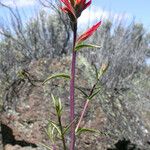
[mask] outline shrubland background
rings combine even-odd
[[[3,89],[15,79],[17,72],[21,69],[27,66],[31,61],[41,59],[39,58],[51,59],[56,57],[60,57],[64,55],[69,55],[71,51],[71,34],[70,30],[69,21],[67,17],[63,14],[57,10],[54,11],[57,13],[49,14],[44,11],[40,11],[37,16],[30,19],[24,24],[18,11],[12,9],[10,12],[11,20],[3,20],[0,25],[0,71],[1,85]],[[146,80],[149,73],[149,64],[146,64],[146,59],[149,58],[150,52],[150,33],[144,28],[142,23],[138,23],[134,22],[134,21],[127,25],[122,21],[114,20],[116,21],[107,20],[103,20],[103,23],[94,36],[91,37],[89,41],[92,43],[97,43],[103,47],[101,49],[83,50],[81,53],[87,57],[89,62],[96,64],[98,68],[103,62],[109,62],[110,66],[106,74],[103,79],[104,86],[112,90],[114,89],[119,90],[124,86],[124,90],[129,88],[133,89],[133,86],[131,86],[131,82],[134,81],[134,83],[144,83]],[[136,91],[140,89],[145,88],[136,86]],[[140,97],[143,98],[147,96],[145,95]],[[147,86],[148,82],[143,85]]]

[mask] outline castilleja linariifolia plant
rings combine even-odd
[[[92,0],[89,0],[87,3],[86,0],[60,0],[63,4],[64,6],[60,8],[61,10],[69,16],[71,28],[73,33],[73,41],[72,56],[71,69],[71,73],[70,75],[62,74],[53,75],[46,79],[44,83],[48,81],[48,80],[56,77],[60,77],[69,78],[70,80],[70,124],[66,127],[64,128],[61,121],[61,117],[62,107],[60,99],[58,99],[52,95],[52,97],[54,104],[56,112],[56,114],[58,118],[58,124],[52,121],[50,122],[49,127],[47,131],[47,133],[53,142],[53,148],[51,149],[56,149],[56,146],[54,140],[54,133],[57,132],[61,138],[63,144],[63,148],[67,150],[65,135],[66,131],[69,130],[70,132],[70,139],[69,150],[74,150],[75,148],[75,136],[77,132],[82,131],[80,127],[81,120],[82,120],[87,107],[90,100],[100,91],[97,87],[97,85],[101,75],[103,74],[107,67],[108,66],[104,66],[99,70],[101,71],[96,71],[96,82],[92,87],[91,91],[87,94],[83,91],[79,89],[86,97],[86,102],[80,117],[76,125],[75,116],[75,101],[74,97],[75,87],[75,78],[76,58],[76,54],[80,49],[88,47],[89,48],[94,48],[94,47],[98,48],[99,46],[91,44],[86,44],[84,41],[92,35],[97,29],[101,24],[101,21],[100,21],[90,28],[80,36],[77,36],[77,31],[78,19],[81,15],[83,11],[91,5]]]

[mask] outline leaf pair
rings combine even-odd
[[[94,65],[96,77],[96,78],[98,81],[107,70],[109,66],[109,63],[105,63],[107,64],[103,63],[99,71],[98,70],[96,66]]]
[[[92,93],[88,98],[90,100],[98,94],[101,90],[100,87],[99,89]]]
[[[78,87],[74,87],[81,92],[85,97],[87,100],[90,100],[99,93],[101,89],[99,88],[101,87],[95,89],[97,90],[95,91],[90,95],[89,95],[83,90],[81,89],[83,88]]]
[[[60,117],[62,113],[63,108],[61,102],[60,97],[59,99],[53,96],[53,94],[51,94],[52,99],[54,104],[55,109],[58,117]]]
[[[75,51],[78,51],[83,48],[101,48],[101,46],[90,44],[78,44],[77,46],[76,44]]]
[[[79,135],[86,132],[90,132],[93,133],[98,132],[94,129],[86,128],[78,128],[76,132],[76,135]]]
[[[46,132],[48,136],[52,143],[55,143],[56,136],[58,135],[59,132],[60,134],[59,129],[55,123],[51,121],[48,123],[48,126]]]
[[[82,44],[83,40],[84,41],[92,35],[97,29],[101,24],[101,21],[99,22],[93,26],[81,35],[79,36],[76,42],[76,45],[75,50],[77,51],[82,48],[100,48],[100,46],[91,44]]]

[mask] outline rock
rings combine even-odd
[[[29,146],[22,147],[18,145],[13,145],[7,144],[6,146],[5,144],[4,150],[43,150],[45,149],[33,148]]]
[[[7,144],[6,146],[5,144],[4,150],[20,150],[21,147],[19,145],[13,146],[9,144]]]
[[[11,148],[15,148],[19,145],[18,149],[23,146],[21,150],[26,148],[30,146],[31,149],[40,149],[39,144],[43,143],[46,145],[52,145],[45,131],[47,127],[48,123],[51,119],[55,120],[57,118],[54,114],[55,111],[53,105],[50,95],[52,93],[57,96],[61,98],[65,110],[63,113],[63,124],[65,125],[69,123],[69,90],[68,92],[69,82],[66,80],[60,79],[56,79],[51,81],[44,85],[42,83],[50,74],[57,73],[65,73],[69,72],[70,60],[70,56],[65,58],[57,58],[53,60],[49,60],[41,59],[41,60],[32,62],[27,69],[28,74],[30,78],[17,78],[8,88],[5,93],[4,100],[4,106],[3,111],[1,115],[1,122],[7,129],[3,135],[3,139],[7,139],[5,143],[5,149]],[[88,133],[82,134],[77,140],[77,148],[81,150],[87,149],[92,150],[107,149],[111,145],[112,145],[119,139],[124,136],[132,141],[137,144],[145,147],[146,138],[147,138],[149,134],[149,130],[145,126],[136,113],[129,110],[121,99],[123,99],[104,91],[89,104],[89,108],[82,122],[82,126],[89,128],[93,128],[98,130],[100,134]],[[88,91],[94,81],[94,72],[91,67],[87,60],[83,57],[79,56],[79,60],[76,78],[77,81],[76,85],[83,87]],[[83,108],[84,101],[82,94],[78,91],[76,91],[76,107],[77,109],[76,114],[78,117]],[[58,139],[58,144],[60,149],[62,149],[60,141]],[[11,140],[5,135],[11,135]],[[10,143],[16,146],[11,147]]]
[[[138,148],[136,144],[131,143],[131,141],[126,139],[121,139],[123,140],[119,140],[116,144],[115,142],[115,148],[109,148],[106,150],[140,150],[142,149]]]

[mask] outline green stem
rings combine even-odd
[[[60,128],[62,141],[63,143],[64,150],[66,150],[66,146],[64,134],[63,127],[61,122],[61,118],[62,117],[58,116],[58,120]]]

